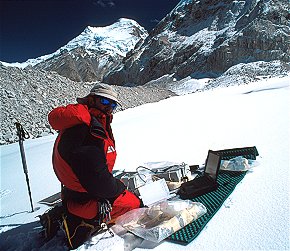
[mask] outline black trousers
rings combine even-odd
[[[67,212],[63,215],[63,226],[65,233],[69,249],[75,249],[83,244],[91,236],[91,233],[96,231],[96,228],[100,228],[96,220],[94,219],[84,219],[74,215]]]

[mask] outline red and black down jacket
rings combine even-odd
[[[86,207],[87,215],[80,215],[81,208],[77,209],[78,206],[71,206],[71,212],[86,218],[92,218],[96,210],[97,206],[96,201],[104,198],[112,201],[125,191],[125,185],[119,180],[113,177],[112,172],[116,157],[115,144],[110,124],[112,120],[112,115],[107,115],[96,109],[88,109],[87,105],[78,104],[55,108],[48,115],[49,122],[53,129],[60,131],[55,143],[53,153],[53,168],[58,178],[63,185],[70,190],[85,195],[78,198],[86,198],[85,201],[75,201],[74,205],[81,204],[91,208],[91,213]]]

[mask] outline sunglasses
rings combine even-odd
[[[112,101],[106,98],[101,97],[100,99],[100,103],[103,105],[107,105],[106,106],[110,105],[112,108],[113,109],[115,109],[117,107],[117,103],[114,101]]]

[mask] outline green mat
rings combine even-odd
[[[217,190],[201,196],[192,199],[192,201],[199,202],[205,205],[207,209],[207,213],[205,214],[195,221],[189,224],[175,233],[166,239],[171,241],[186,245],[195,239],[206,225],[219,209],[227,198],[233,191],[238,183],[243,179],[247,172],[238,172],[224,171],[220,171],[217,179],[219,186]]]

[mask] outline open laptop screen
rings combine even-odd
[[[205,173],[206,173],[210,176],[215,180],[217,179],[217,176],[220,164],[220,159],[221,157],[217,154],[212,151],[209,151],[208,154],[207,160],[205,168]]]

